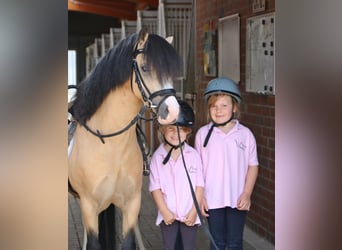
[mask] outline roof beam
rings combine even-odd
[[[159,4],[159,1],[157,0],[142,0],[138,1],[138,0],[136,2],[136,9],[139,10],[144,10],[152,8],[150,7],[157,8]]]
[[[127,2],[119,1],[114,2],[102,1],[94,1],[88,0],[86,1],[68,0],[68,10],[75,11],[91,13],[100,15],[109,16],[117,18],[121,20],[136,20],[137,16],[135,4]]]

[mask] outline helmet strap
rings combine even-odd
[[[172,151],[175,149],[177,149],[183,146],[185,141],[184,141],[180,144],[176,146],[171,144],[172,143],[169,143],[164,137],[164,139],[167,145],[168,143],[169,147],[170,145],[171,147],[167,155],[163,161],[162,163],[165,165],[169,160],[171,156]]]
[[[210,137],[213,131],[214,127],[219,127],[224,126],[229,123],[229,122],[233,120],[234,116],[234,112],[233,112],[229,120],[225,122],[221,123],[217,123],[213,122],[213,123],[209,130],[204,142],[203,147],[206,147],[208,143]]]

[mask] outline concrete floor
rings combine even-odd
[[[157,210],[150,194],[148,191],[148,177],[142,177],[144,178],[142,194],[142,203],[139,221],[140,228],[145,246],[147,250],[158,250],[162,249],[161,236],[159,229],[155,224]],[[68,250],[81,250],[83,243],[83,234],[84,234],[78,201],[78,200],[69,194],[68,223],[68,237],[69,235],[68,246]],[[245,227],[244,236],[244,250],[274,250],[274,245],[265,240],[260,237],[247,227]],[[197,238],[195,250],[209,250],[209,240],[205,234],[202,227],[200,227]],[[116,249],[121,249],[121,239],[117,235],[116,244],[117,244]],[[120,226],[120,214],[118,211],[116,221],[118,229]]]

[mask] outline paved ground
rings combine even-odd
[[[156,214],[156,208],[149,192],[148,191],[148,177],[143,177],[144,181],[142,193],[142,204],[139,221],[140,229],[142,233],[144,244],[147,250],[162,250],[161,237],[159,229],[155,224]],[[69,235],[68,246],[68,250],[81,250],[83,243],[83,229],[78,202],[73,196],[69,194],[68,223],[68,237]],[[274,245],[271,244],[257,235],[246,226],[244,233],[244,250],[274,250]],[[201,226],[197,237],[196,250],[209,250],[209,241]],[[121,249],[121,239],[117,235],[117,244],[116,249]],[[118,212],[117,217],[117,227],[120,227],[120,215]]]

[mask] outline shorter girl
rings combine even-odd
[[[161,132],[163,143],[157,148],[152,157],[150,167],[150,180],[149,189],[158,209],[156,224],[160,226],[163,242],[163,249],[174,250],[176,245],[178,232],[181,236],[184,250],[194,250],[195,246],[197,230],[200,223],[193,201],[189,184],[181,153],[182,149],[186,166],[188,172],[198,201],[203,200],[203,187],[204,185],[201,160],[196,150],[187,144],[186,140],[191,134],[194,123],[194,114],[192,109],[185,101],[179,101],[180,107],[180,112],[178,120],[175,124],[161,126],[159,130]],[[177,129],[179,125],[180,143]]]

